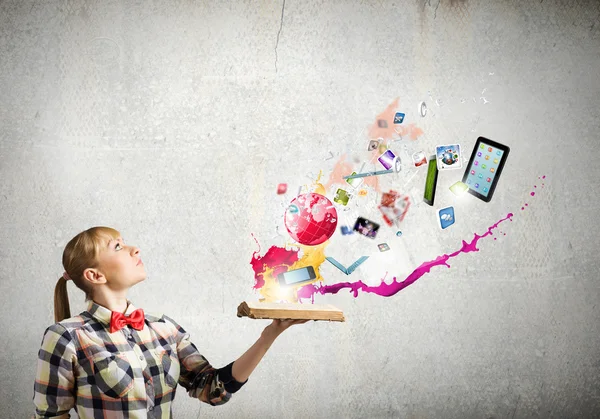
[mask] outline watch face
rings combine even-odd
[[[398,173],[400,172],[402,168],[402,164],[399,156],[398,156],[395,161],[395,172]]]

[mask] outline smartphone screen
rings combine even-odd
[[[434,201],[435,197],[435,193],[437,182],[438,173],[437,162],[435,155],[430,156],[426,181],[424,196],[424,202],[429,205],[433,206]]]
[[[362,217],[358,217],[356,221],[353,229],[363,235],[370,238],[375,238],[379,229],[380,225]]]
[[[498,143],[483,137],[479,137],[472,152],[469,163],[463,177],[463,183],[467,184],[470,193],[486,202],[490,201],[503,168],[506,159],[510,150],[508,146]]]
[[[278,279],[281,285],[293,285],[315,279],[316,277],[314,269],[312,266],[305,267],[289,271],[283,273],[278,275]]]

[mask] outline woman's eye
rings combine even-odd
[[[115,250],[117,246],[121,246],[120,243],[117,243],[115,247]]]

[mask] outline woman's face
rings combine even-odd
[[[146,279],[146,272],[140,256],[140,250],[135,246],[129,246],[125,244],[121,237],[117,239],[110,239],[108,246],[103,249],[98,257],[99,261],[99,265],[98,269],[106,278],[106,282],[109,288],[115,291],[128,288]]]

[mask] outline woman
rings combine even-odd
[[[56,285],[54,297],[55,323],[46,329],[38,356],[37,372],[34,388],[35,418],[70,418],[69,411],[74,408],[81,419],[101,417],[106,418],[171,418],[172,401],[178,384],[184,387],[189,395],[211,405],[224,405],[247,381],[249,376],[276,338],[291,325],[304,323],[308,320],[275,320],[265,328],[260,337],[240,358],[224,367],[216,369],[201,355],[184,329],[168,316],[145,313],[141,308],[136,308],[127,298],[128,289],[145,279],[146,273],[137,247],[125,245],[118,231],[107,227],[94,227],[75,236],[67,245],[63,253],[63,265],[66,271]],[[86,294],[89,309],[71,318],[66,284],[69,279]]]

